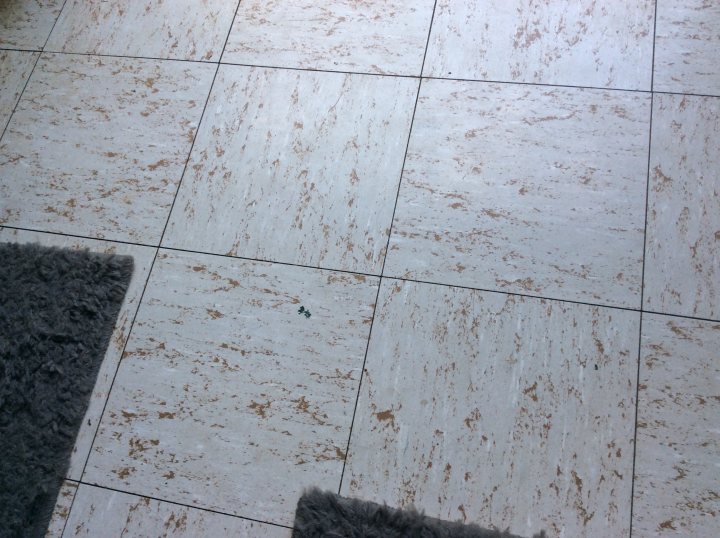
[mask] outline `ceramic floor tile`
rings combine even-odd
[[[183,537],[192,538],[203,537],[290,538],[291,530],[284,528],[160,501],[125,493],[108,490],[82,484],[79,488],[64,536],[68,538],[76,537],[125,536],[136,538]]]
[[[383,280],[367,358],[342,489],[342,493],[402,507],[412,503],[434,517],[472,521],[486,527],[493,525],[526,536],[543,528],[552,536],[627,536],[629,529],[639,313],[426,284]]]
[[[379,2],[358,2],[354,0],[342,0],[330,3],[301,0],[293,2],[247,0],[241,2],[223,57],[224,62],[257,65],[391,74],[420,75],[433,8],[433,0],[409,2],[398,0],[383,0]]]
[[[1,134],[9,119],[35,63],[38,53],[15,51],[6,51],[0,50],[0,132]]]
[[[55,51],[181,59],[218,61],[234,16],[237,1],[212,0],[184,0],[169,2],[161,0],[117,0],[110,2],[99,0],[69,0],[59,18],[45,50]]]
[[[718,51],[720,47],[720,3],[709,0],[664,0],[658,3],[655,44],[654,77],[653,85],[655,91],[664,91],[720,95],[720,66],[718,62]]]
[[[119,314],[115,328],[98,374],[98,378],[93,392],[73,450],[67,477],[75,480],[79,480],[91,446],[121,355],[147,279],[155,252],[153,248],[103,241],[76,238],[52,234],[0,228],[0,242],[37,243],[42,245],[78,249],[88,249],[92,251],[128,255],[134,257],[134,272]]]
[[[423,80],[395,216],[385,274],[427,281],[636,308],[640,306],[640,297],[650,96],[634,93],[430,80]]]
[[[38,50],[42,49],[63,6],[65,0],[1,0],[0,5],[0,47]]]
[[[338,488],[377,287],[377,279],[345,274],[204,255],[161,251],[150,279],[84,477],[85,481],[279,524],[292,525],[295,505],[303,488],[313,485],[328,489]]]
[[[378,274],[382,266],[418,82],[413,79],[226,66],[221,66],[169,224],[164,245],[237,256]]]
[[[0,145],[0,224],[100,238],[155,244],[159,241],[182,173],[213,77],[215,66],[182,62],[165,62],[50,54],[41,57]]]
[[[654,1],[619,2],[588,0],[539,1],[531,0],[469,0],[462,2],[438,0],[424,70],[426,76],[648,90],[651,84]]]
[[[649,191],[644,303],[647,310],[714,319],[720,318],[720,157],[720,98],[708,98],[674,95],[656,95],[654,99]]]
[[[633,535],[638,538],[664,536],[716,536],[720,525],[720,487],[718,479],[718,462],[720,458],[720,431],[718,427],[720,406],[720,324],[708,322],[645,314],[643,318],[642,349],[638,403],[638,419]]]
[[[64,529],[69,515],[72,504],[78,488],[78,483],[65,480],[61,486],[48,528],[44,538],[60,538],[63,534]]]

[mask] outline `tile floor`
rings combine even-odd
[[[720,3],[702,0],[572,1],[220,1],[0,0],[0,239],[132,254],[136,270],[84,421],[48,536],[290,536],[295,501],[311,485],[400,507],[413,504],[434,516],[495,526],[526,536],[543,527],[551,537],[715,536],[720,533],[720,243]]]

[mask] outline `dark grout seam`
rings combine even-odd
[[[38,54],[22,89],[19,94],[17,99],[7,120],[0,133],[0,141],[1,143],[3,138],[21,101],[25,91],[29,83],[42,54],[38,52]],[[39,51],[33,51],[34,53]]]
[[[349,430],[342,470],[338,487],[338,495],[341,493],[351,444],[353,429],[357,413],[361,392],[362,384],[368,356],[369,347],[375,320],[379,307],[379,299],[382,286],[383,276],[386,261],[392,232],[392,226],[394,219],[400,192],[405,165],[410,143],[414,121],[422,85],[422,78],[420,78],[413,110],[409,127],[405,151],[396,193],[395,201],[388,234],[375,301],[371,322],[367,338],[366,347],[362,365],[360,373],[354,407]],[[435,12],[437,5],[437,0],[435,0],[429,26],[420,74],[423,72],[431,35]]]
[[[75,480],[67,478],[65,481],[74,483],[78,486],[82,485],[119,493],[136,496],[136,497],[145,498],[155,501],[182,507],[239,519],[287,529],[293,529],[293,527],[271,522],[225,512],[218,510],[202,507],[162,498],[111,487],[81,480]],[[69,511],[67,520],[69,520]]]
[[[638,346],[635,395],[635,413],[633,426],[633,447],[630,498],[629,529],[629,538],[633,537],[634,502],[635,490],[635,479],[637,455],[637,438],[639,403],[639,394],[642,352],[643,318],[645,277],[647,250],[647,237],[650,183],[650,176],[652,153],[652,136],[654,97],[655,50],[657,21],[657,2],[654,10],[653,33],[653,44],[651,66],[649,126],[648,130],[646,190],[643,247],[643,256],[640,293],[640,312],[638,332]]]
[[[115,370],[114,374],[106,395],[102,410],[98,419],[90,446],[88,450],[80,477],[82,484],[82,479],[85,474],[96,440],[99,429],[106,411],[115,382],[132,332],[153,272],[154,266],[161,248],[160,246],[169,222],[175,202],[193,150],[196,140],[199,135],[201,126],[218,72],[219,72],[219,62],[216,66],[212,81],[208,90],[207,96],[196,129],[194,137],[189,149],[183,171],[178,184],[168,216],[159,241],[159,245],[155,247],[155,252],[144,283],[143,289],[137,304],[134,315],[126,336]],[[66,524],[70,516],[75,498],[74,497],[69,509]],[[238,0],[233,20],[233,22],[239,6],[240,0]],[[226,44],[231,29],[232,25],[226,37]]]
[[[552,88],[590,90],[616,92],[624,92],[644,94],[650,94],[652,90],[647,90],[627,88],[588,86],[582,85],[560,84],[520,81],[464,78],[454,77],[425,76],[421,77],[426,80],[434,80],[491,84],[506,85],[514,85],[540,87]]]
[[[707,94],[684,92],[662,91],[653,90],[652,93],[656,95],[671,95],[693,97],[707,98],[711,98],[720,99],[720,94]]]
[[[141,243],[112,239],[87,236],[0,224],[0,228],[66,237],[70,237],[78,239],[128,245],[174,252],[179,252],[219,258],[232,259],[258,263],[278,265],[325,272],[332,272],[386,280],[394,280],[411,283],[439,286],[483,293],[488,293],[519,297],[537,300],[573,304],[584,306],[656,315],[700,321],[705,322],[720,323],[720,319],[716,319],[675,313],[574,300],[570,299],[485,288],[397,276],[376,274],[329,267],[313,266],[267,259],[208,252],[162,245]]]
[[[46,54],[138,60],[179,62],[204,65],[213,65],[308,72],[379,77],[386,77],[475,83],[480,84],[514,85],[549,88],[573,89],[646,94],[650,94],[654,90],[648,90],[628,88],[593,86],[536,82],[449,77],[358,71],[339,70],[305,67],[297,67],[277,65],[254,64],[226,61],[222,59],[227,40],[218,61],[178,58],[97,53],[77,52],[45,49],[39,50],[30,49],[0,48],[0,50],[12,50],[26,52],[40,52]],[[720,95],[665,91],[654,91],[658,93],[702,97],[720,97]],[[232,24],[228,36],[232,29]]]

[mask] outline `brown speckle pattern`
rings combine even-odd
[[[638,308],[640,299],[650,96],[629,93],[430,80],[423,82],[413,126],[384,274],[450,284]]]
[[[650,89],[652,62],[654,4],[653,0],[639,0],[632,2],[617,2],[605,0],[438,0],[424,71],[425,76],[501,81],[508,81],[646,90]]]
[[[19,98],[22,90],[28,78],[38,55],[37,53],[18,51],[4,51],[0,50],[0,132],[4,129]]]
[[[65,480],[60,488],[57,499],[45,536],[45,538],[60,538],[63,534],[64,529],[78,488],[77,482]]]
[[[661,312],[715,319],[720,316],[720,98],[671,95],[658,95],[654,97],[650,173],[650,188],[648,198],[648,219],[644,302],[647,309]]]
[[[133,255],[135,272],[74,448],[48,536],[288,536],[300,490],[311,485],[397,506],[415,505],[433,516],[503,528],[528,536],[544,528],[550,538],[715,536],[718,516],[718,363],[720,208],[718,185],[720,129],[720,4],[715,0],[406,0],[66,0],[0,0],[0,241],[32,242]]]
[[[377,286],[377,279],[358,279],[351,275],[201,255],[161,251],[154,267],[84,477],[95,483],[281,524],[292,524],[295,504],[302,488],[314,485],[331,489],[338,488]],[[301,302],[312,311],[311,319],[296,315]]]
[[[243,0],[240,5],[223,57],[224,62],[258,65],[388,74],[419,75],[433,9],[433,0],[415,0],[411,2],[404,0],[338,0],[331,2],[318,2],[314,0],[296,0],[289,2],[274,0]]]
[[[69,0],[63,10],[45,49],[53,51],[153,57],[193,60],[218,61],[235,11],[236,2],[220,0],[175,0],[171,1],[157,0],[140,1],[136,0],[116,0],[109,2],[98,0]]]
[[[185,538],[233,536],[248,538],[291,538],[291,529],[241,519],[221,514],[214,513],[120,492],[108,490],[83,484],[78,489],[77,493],[64,535],[64,538],[111,536],[124,536],[155,538]]]
[[[169,224],[164,245],[239,256],[379,274],[384,255],[418,81],[407,79],[222,66]],[[266,230],[283,230],[271,241],[267,240]]]
[[[63,6],[65,0],[1,0],[0,5],[0,47],[36,50],[42,49]]]
[[[635,385],[639,313],[424,284],[383,280],[350,447],[342,493],[396,506],[416,505],[432,516],[448,519],[466,519],[488,526],[493,525],[525,536],[543,527],[553,536],[623,536],[629,532],[629,502],[632,466]]]
[[[663,0],[658,2],[655,56],[654,90],[659,91],[666,91],[705,94],[720,96],[720,69],[718,69],[718,55],[720,48],[720,3],[713,0]]]
[[[168,215],[212,78],[214,66],[188,63],[46,54],[42,56],[0,144],[0,223],[48,231],[145,243],[157,243]]]
[[[720,526],[720,482],[718,472],[720,457],[720,432],[718,425],[720,410],[720,323],[645,314],[643,320],[643,328],[639,394],[633,536],[640,538],[662,536],[715,536]]]

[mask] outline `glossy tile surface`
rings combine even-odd
[[[720,153],[720,98],[708,98],[674,95],[656,95],[654,99],[648,211],[644,303],[648,310],[714,319],[720,318]]]
[[[146,282],[149,274],[155,250],[148,247],[88,239],[82,239],[59,235],[0,228],[0,242],[35,243],[48,246],[77,249],[87,249],[91,251],[133,256],[134,262],[134,271],[118,316],[116,324],[100,368],[94,390],[92,394],[71,455],[70,464],[66,477],[79,481],[84,466],[118,365]]]
[[[1,0],[0,5],[0,47],[36,50],[42,49],[63,6],[64,0]]]
[[[153,271],[83,479],[98,484],[279,524],[292,525],[296,503],[303,488],[313,485],[328,489],[338,488],[377,287],[377,280],[358,276],[196,254],[160,252]]]
[[[290,538],[291,530],[280,527],[250,521],[138,496],[85,485],[80,485],[64,537],[130,536],[134,538],[201,537]]]
[[[635,93],[430,80],[422,83],[393,226],[384,274],[420,280],[621,306],[639,307],[641,278],[649,112],[649,96]]]
[[[383,280],[355,419],[342,493],[396,506],[414,504],[436,518],[470,520],[486,527],[492,525],[526,537],[543,528],[552,536],[628,536],[632,464],[634,407],[639,313],[424,284]]]
[[[61,486],[53,512],[44,538],[59,538],[62,536],[78,487],[78,483],[65,480]]]
[[[382,0],[378,2],[358,2],[354,0],[341,0],[333,2],[317,2],[313,0],[302,0],[290,2],[255,0],[241,1],[222,61],[241,64],[386,74],[420,75],[421,67],[433,10],[433,0],[419,0],[412,2],[400,0]]]
[[[424,71],[426,76],[584,86],[645,90],[650,90],[652,62],[654,1],[619,2],[588,0],[537,1],[531,0],[467,0],[462,2],[438,0]]]
[[[643,318],[642,353],[640,368],[640,387],[638,401],[638,419],[633,534],[637,538],[661,536],[715,536],[720,526],[720,483],[718,479],[718,462],[720,458],[720,432],[717,427],[720,409],[720,324],[645,314]]]
[[[224,66],[219,72],[169,225],[164,245],[238,256],[379,274],[384,256],[418,82],[411,79]]]
[[[664,0],[658,2],[658,7],[655,46],[654,90],[715,95],[720,95],[720,70],[718,66],[718,52],[720,48],[720,3],[712,0]]]
[[[160,0],[124,0],[109,2],[98,0],[69,0],[57,22],[46,48],[51,51],[71,52],[193,60],[218,61],[234,16],[237,1],[213,0],[175,0],[171,2]]]
[[[40,60],[0,144],[0,224],[95,237],[144,243],[158,243],[169,212],[214,73],[215,66],[190,63],[58,55],[44,55]]]
[[[20,51],[0,50],[0,134],[5,127],[9,119],[35,63],[38,53]]]

